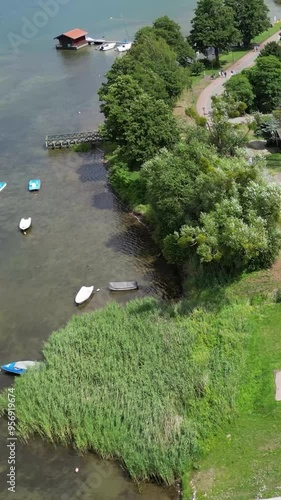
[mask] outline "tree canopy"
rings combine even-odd
[[[246,71],[246,73],[252,85],[255,95],[255,101],[257,109],[265,113],[270,112],[280,106],[281,98],[281,61],[276,57],[272,55],[264,57],[258,57],[256,64],[254,67]]]
[[[223,0],[199,0],[195,11],[195,15],[191,22],[192,27],[189,38],[193,47],[198,51],[205,53],[207,48],[214,47],[217,61],[219,61],[219,50],[227,50],[241,38],[238,30],[235,26],[234,17],[234,13],[232,8],[224,4]]]
[[[263,57],[267,56],[272,55],[276,57],[281,61],[281,45],[278,43],[274,41],[267,43],[264,48],[260,51],[259,57]]]
[[[155,236],[162,246],[164,254],[168,261],[175,263],[183,263],[192,256],[196,256],[203,263],[217,263],[232,270],[269,265],[273,260],[279,247],[280,238],[277,228],[281,204],[281,193],[279,187],[269,185],[264,182],[257,166],[249,165],[247,161],[240,158],[219,158],[213,149],[193,139],[189,144],[181,143],[172,151],[163,151],[144,165],[142,172],[147,184],[147,194],[155,222]]]
[[[105,116],[105,121],[102,130],[103,135],[109,140],[119,146],[119,152],[121,157],[130,165],[135,167],[152,157],[163,147],[169,148],[179,140],[179,133],[175,119],[168,106],[161,100],[156,100],[144,92],[137,82],[129,75],[125,75],[116,77],[116,81],[108,87],[106,94],[101,93],[102,100],[101,109]]]
[[[270,27],[270,23],[268,15],[269,10],[264,1],[265,0],[225,0],[225,4],[233,9],[235,24],[241,35],[244,47],[249,47],[251,40],[258,35]]]
[[[249,80],[245,74],[238,74],[232,76],[229,80],[225,82],[225,94],[229,97],[233,97],[237,101],[243,102],[247,105],[246,109],[251,109],[252,105],[253,105],[255,96],[253,90],[252,86]]]

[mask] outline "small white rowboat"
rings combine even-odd
[[[75,303],[78,305],[82,304],[90,298],[94,290],[94,286],[87,287],[83,286],[84,287],[81,287],[75,298]]]
[[[31,217],[27,218],[23,218],[20,220],[19,227],[23,232],[27,231],[30,228],[31,224]]]

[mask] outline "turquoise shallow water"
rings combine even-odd
[[[137,29],[160,15],[168,14],[183,25],[183,29],[187,31],[196,0],[156,0],[152,1],[105,0],[99,3],[88,0],[13,0],[0,6],[0,181],[7,181],[7,186],[0,194],[0,364],[17,359],[39,359],[43,343],[53,330],[63,325],[74,313],[83,314],[83,310],[77,311],[73,304],[74,295],[82,284],[94,284],[102,289],[93,299],[86,310],[101,307],[113,298],[105,288],[109,280],[138,279],[141,290],[128,295],[119,296],[119,300],[150,294],[157,296],[177,296],[180,292],[175,271],[157,257],[158,251],[154,246],[148,232],[127,213],[110,191],[100,153],[80,155],[69,152],[47,152],[44,148],[45,135],[49,133],[80,131],[95,128],[102,119],[98,111],[97,90],[116,56],[116,52],[100,53],[92,47],[74,53],[56,52],[53,37],[76,26],[88,30],[90,35],[121,39],[132,36]],[[27,445],[17,444],[17,479],[16,500],[31,499],[131,499],[153,500],[170,498],[169,492],[152,485],[144,485],[141,492],[127,479],[117,465],[99,460],[91,454],[79,458],[74,451],[51,446],[36,439]],[[6,475],[7,471],[7,423],[3,419],[0,423],[0,498],[7,499]],[[34,221],[32,231],[25,238],[17,229],[19,219],[30,215]],[[30,178],[40,178],[43,184],[40,193],[32,195],[26,190]],[[10,378],[0,373],[0,388],[10,384]],[[72,473],[75,466],[81,467],[79,474]]]

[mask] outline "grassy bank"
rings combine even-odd
[[[215,441],[209,454],[200,464],[197,472],[193,473],[193,483],[197,493],[197,499],[202,500],[206,497],[211,500],[248,500],[256,498],[268,498],[280,496],[281,458],[281,438],[280,434],[281,404],[274,399],[274,381],[273,370],[281,368],[280,358],[281,344],[280,330],[281,314],[280,304],[268,304],[260,307],[260,320],[254,322],[255,332],[248,346],[247,370],[239,400],[239,418],[232,424],[224,427]]]
[[[253,308],[244,302],[227,304],[218,312],[207,312],[199,308],[188,315],[185,302],[163,309],[151,298],[131,302],[124,307],[112,303],[103,310],[73,318],[65,328],[53,334],[45,345],[43,352],[46,363],[42,370],[30,372],[15,381],[15,394],[17,402],[18,433],[26,440],[35,433],[51,441],[73,446],[81,451],[92,450],[104,457],[116,457],[135,480],[153,478],[169,483],[181,476],[200,455],[208,450],[211,437],[225,421],[233,416],[236,410],[236,399],[245,362],[244,350],[249,334],[248,318]],[[6,395],[1,395],[0,402],[2,412],[6,407]]]

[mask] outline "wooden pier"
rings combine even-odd
[[[94,145],[100,143],[101,141],[98,131],[91,131],[89,132],[83,132],[66,134],[48,135],[46,136],[46,140],[45,144],[47,149],[55,149],[68,148],[74,145],[86,143],[84,144],[90,144]]]

